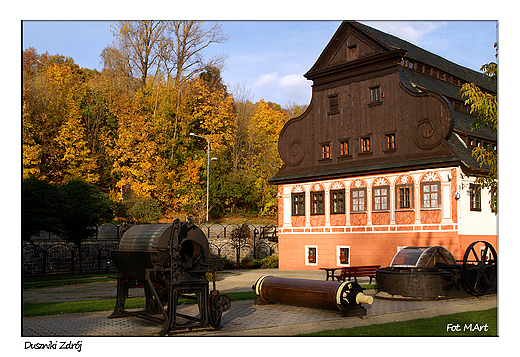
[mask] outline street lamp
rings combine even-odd
[[[210,147],[210,143],[208,138],[204,136],[199,135],[192,133],[188,135],[205,139],[207,142],[207,182],[206,203],[206,222],[208,222],[209,218],[209,183],[210,161],[217,160],[217,158],[212,158],[210,159],[209,153]]]

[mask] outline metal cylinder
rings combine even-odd
[[[360,303],[372,304],[373,300],[372,296],[365,296],[362,292],[363,289],[356,282],[341,282],[323,281],[300,279],[284,278],[269,276],[263,276],[257,280],[253,287],[257,294],[263,301],[268,302],[323,309],[340,311],[358,308]]]

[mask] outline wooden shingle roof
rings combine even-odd
[[[477,84],[478,86],[496,94],[496,86],[492,83],[481,73],[454,63],[440,56],[419,47],[411,43],[389,34],[376,29],[354,21],[349,21],[348,23],[371,35],[389,47],[396,49],[401,49],[406,51],[406,58],[412,59],[438,69],[469,82]]]

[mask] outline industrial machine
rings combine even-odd
[[[182,223],[178,218],[172,224],[137,225],[126,231],[120,241],[119,249],[111,252],[111,257],[119,272],[117,282],[117,298],[115,310],[108,318],[116,318],[132,315],[163,323],[163,327],[159,334],[164,335],[175,329],[180,329],[211,326],[219,329],[223,312],[230,308],[230,300],[228,296],[220,294],[215,285],[216,271],[223,270],[223,262],[219,259],[209,259],[209,243],[204,233],[189,219]],[[128,289],[133,286],[142,286],[145,292],[146,308],[138,312],[125,310],[125,302],[128,296]],[[198,314],[193,316],[183,314],[178,311],[178,298],[186,298],[195,300],[198,306]],[[213,289],[209,291],[209,278],[213,283]],[[162,317],[152,316],[162,314]]]
[[[475,241],[466,250],[462,262],[457,262],[451,253],[445,248],[440,246],[420,247],[407,247],[398,252],[394,257],[390,266],[385,268],[381,268],[376,271],[376,278],[378,286],[376,297],[430,299],[461,297],[469,295],[479,296],[495,292],[497,288],[497,268],[498,260],[496,251],[490,243],[483,241]]]
[[[255,299],[255,304],[260,305],[270,303],[276,303],[306,307],[331,310],[339,310],[343,316],[355,316],[366,315],[367,311],[361,304],[372,304],[373,300],[372,296],[365,295],[361,292],[365,289],[355,282],[339,282],[286,278],[270,276],[263,276],[258,279],[253,287],[257,295]]]

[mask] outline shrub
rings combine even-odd
[[[250,262],[252,270],[253,269],[257,269],[261,268],[262,264],[260,260],[258,259],[252,259]]]
[[[221,257],[219,257],[224,263],[224,269],[226,270],[235,269],[236,267],[236,266],[235,262],[231,260],[225,256]]]
[[[161,214],[161,210],[157,201],[150,197],[145,197],[137,200],[131,209],[131,214],[134,219],[135,220],[142,223],[157,222]]]
[[[279,260],[278,256],[274,255],[273,256],[267,257],[261,260],[260,261],[262,270],[263,269],[267,269],[278,268],[278,264]]]

